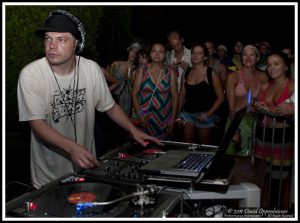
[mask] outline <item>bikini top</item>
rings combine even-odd
[[[247,86],[246,88],[245,81],[245,75],[242,70],[239,71],[241,71],[238,76],[239,81],[238,82],[237,86],[235,88],[235,96],[241,98],[247,98],[248,96],[248,92],[249,90]],[[260,79],[256,79],[256,88],[253,92],[253,89],[251,89],[252,91],[252,97],[257,97],[259,92],[260,86],[261,88],[261,84],[259,80]]]
[[[291,82],[290,78],[286,83],[286,84],[283,91],[279,97],[275,100],[274,99],[273,104],[268,101],[268,102],[266,101],[266,97],[268,94],[271,86],[273,85],[274,81],[270,82],[270,83],[264,91],[260,94],[259,101],[263,101],[267,103],[266,104],[271,105],[275,105],[275,106],[283,102],[291,96],[289,92],[289,87],[291,83]]]

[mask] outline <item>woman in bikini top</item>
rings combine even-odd
[[[257,97],[259,93],[262,84],[267,83],[269,79],[266,73],[256,69],[256,64],[259,55],[256,47],[252,45],[248,45],[244,47],[242,55],[242,69],[233,73],[229,74],[227,82],[226,90],[229,107],[230,114],[232,115],[243,107],[247,106],[249,90],[251,90],[252,99]]]
[[[271,112],[275,114],[278,114],[277,106],[284,102],[291,97],[294,91],[294,84],[290,78],[290,74],[289,70],[290,70],[288,61],[285,56],[280,52],[270,54],[267,60],[267,69],[268,73],[272,79],[272,81],[262,86],[262,90],[258,97],[258,102],[254,104],[257,109],[264,110]],[[271,118],[266,117],[265,121],[266,127],[272,127],[272,122]],[[276,122],[274,127],[282,127],[282,122]]]

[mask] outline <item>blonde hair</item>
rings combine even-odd
[[[256,53],[257,57],[261,57],[260,56],[259,52],[256,46],[252,45],[247,45],[243,48],[242,53],[243,54],[245,50],[250,49],[254,49]]]

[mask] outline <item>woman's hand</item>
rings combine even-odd
[[[167,135],[171,135],[173,131],[175,123],[175,122],[173,119],[169,121],[171,122],[168,123],[167,131]]]
[[[181,117],[177,118],[175,121],[177,124],[179,128],[182,128],[186,125],[186,121]]]
[[[147,124],[147,121],[145,116],[141,115],[140,117],[139,115],[139,120],[141,127],[146,128]]]
[[[281,116],[286,116],[293,115],[294,113],[294,105],[290,103],[288,103],[284,102],[276,106],[275,110],[277,114],[278,113]]]
[[[265,102],[256,102],[258,101],[254,102],[254,107],[258,110],[270,111],[270,109]]]
[[[201,113],[199,117],[198,118],[199,121],[202,122],[207,122],[208,120],[207,114],[205,113]]]

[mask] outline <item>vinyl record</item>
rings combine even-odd
[[[35,201],[42,212],[49,216],[58,217],[91,217],[96,216],[107,217],[116,216],[120,213],[125,210],[127,205],[125,201],[117,202],[113,204],[106,205],[102,205],[77,209],[77,202],[106,202],[115,200],[120,198],[126,195],[117,188],[110,185],[98,183],[85,182],[81,183],[71,184],[59,186],[49,191]]]

